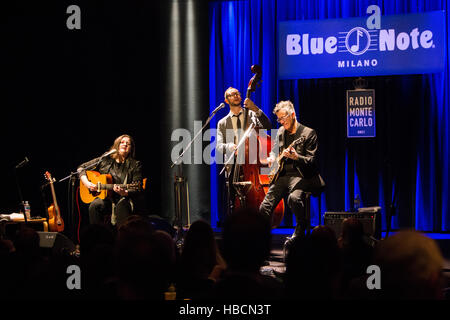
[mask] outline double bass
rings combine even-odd
[[[233,194],[230,205],[233,209],[244,208],[250,208],[258,210],[260,205],[265,198],[269,185],[269,176],[260,173],[263,166],[267,166],[267,156],[271,149],[272,145],[270,136],[261,132],[260,128],[251,124],[257,132],[256,139],[256,157],[251,157],[249,150],[249,138],[247,137],[245,143],[245,160],[244,164],[240,164],[237,160],[237,154],[235,154],[235,161],[230,175],[230,179],[229,183],[232,187]],[[261,80],[261,67],[257,65],[252,65],[251,70],[254,76],[250,79],[246,94],[246,98],[250,98],[251,94],[256,88]],[[284,203],[282,199],[272,214],[272,228],[278,227],[282,220],[284,215]],[[243,129],[250,130],[247,122],[249,110],[244,106],[244,120]],[[261,159],[261,151],[265,149],[267,151],[263,153],[266,157],[265,159]],[[253,158],[256,158],[256,163],[252,163]]]

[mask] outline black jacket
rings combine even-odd
[[[110,174],[112,177],[112,184],[122,184],[126,183],[129,184],[135,182],[142,182],[143,176],[142,166],[141,162],[135,159],[131,158],[127,158],[123,164],[117,164],[115,160],[110,157],[106,157],[102,159],[99,157],[83,164],[78,167],[77,171],[80,177],[86,174],[86,170],[95,171],[99,172],[101,174]],[[129,190],[129,196],[135,200],[136,198],[141,192],[137,191],[133,191]],[[114,194],[114,200],[118,200],[118,196]],[[88,167],[92,165],[94,167]]]
[[[294,147],[300,158],[292,162],[299,175],[303,180],[304,187],[301,189],[316,194],[321,192],[325,186],[325,182],[320,175],[317,160],[318,141],[316,131],[297,122],[298,126],[294,139],[300,139],[298,143]],[[281,126],[278,130],[276,139],[270,155],[276,158],[284,149],[289,147],[284,144],[285,138],[285,128]]]

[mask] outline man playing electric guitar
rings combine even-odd
[[[89,181],[86,172],[87,168],[96,163],[95,167],[88,170],[98,171],[101,174],[108,174],[112,176],[113,189],[112,196],[103,199],[99,197],[95,198],[89,205],[89,220],[91,224],[105,224],[105,218],[111,214],[111,224],[120,226],[125,221],[127,217],[136,212],[136,201],[140,192],[128,190],[123,186],[135,182],[141,182],[143,178],[142,175],[142,166],[141,162],[134,159],[135,151],[135,146],[132,137],[128,135],[122,135],[115,139],[108,156],[103,156],[83,164],[77,169],[82,184],[94,194],[98,191],[98,185]]]
[[[294,106],[290,101],[281,101],[276,106],[273,112],[277,117],[277,122],[283,125],[278,130],[276,139],[268,160],[270,167],[276,161],[283,161],[282,171],[275,175],[277,179],[273,179],[266,195],[260,206],[260,212],[270,217],[274,209],[282,199],[286,196],[288,205],[296,217],[297,224],[292,239],[296,236],[304,235],[308,223],[305,212],[305,192],[320,193],[325,184],[319,174],[316,156],[318,145],[316,131],[301,124],[297,121]]]

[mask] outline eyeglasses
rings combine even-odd
[[[228,94],[227,97],[235,97],[240,96],[240,93],[239,92],[235,92],[235,93]]]
[[[282,117],[277,119],[277,122],[280,123],[281,123],[281,122],[286,120],[286,118],[290,116],[290,114],[286,114],[286,115]]]

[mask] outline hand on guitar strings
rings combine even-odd
[[[119,186],[121,185],[114,185],[113,187],[113,191],[117,193],[122,196],[126,196],[128,195],[128,191],[125,189],[121,187]]]
[[[272,156],[268,156],[266,160],[269,168],[272,167],[273,163],[277,160]]]
[[[282,152],[283,157],[289,158],[290,159],[297,160],[301,157],[299,155],[293,147],[289,147],[291,148],[285,148],[287,149],[283,150],[283,154]]]
[[[97,192],[97,184],[92,183],[86,176],[87,175],[84,175],[80,178],[82,182],[86,187],[89,191],[93,192]]]

